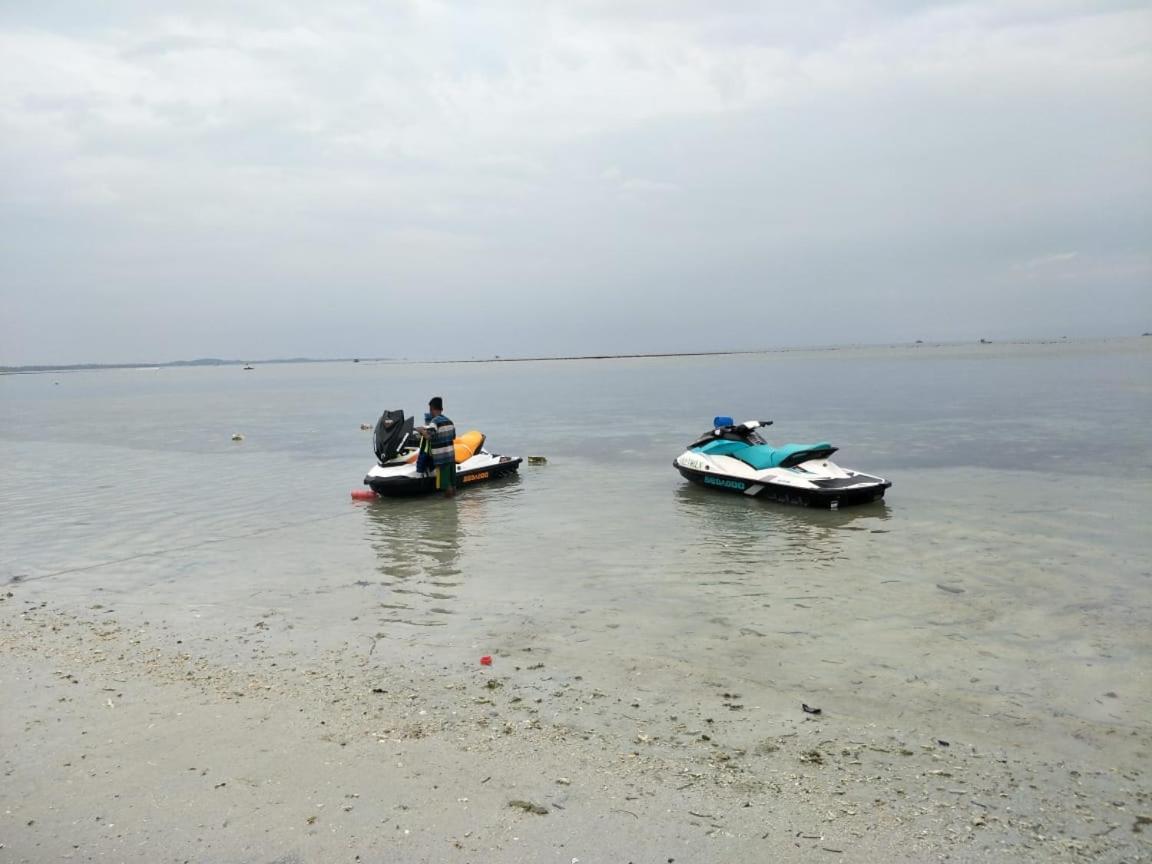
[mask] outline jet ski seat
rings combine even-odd
[[[837,449],[826,442],[811,444],[788,444],[775,448],[768,444],[749,444],[744,442],[727,440],[716,440],[697,448],[700,452],[711,455],[729,455],[744,462],[756,470],[780,467],[791,467],[811,459],[827,458]]]
[[[740,452],[731,454],[757,470],[779,467],[791,467],[810,459],[827,458],[837,449],[826,442],[811,444],[787,444],[775,449],[769,444],[752,445]]]
[[[456,464],[460,464],[473,456],[480,451],[485,442],[485,436],[477,430],[471,430],[456,438],[454,442]]]

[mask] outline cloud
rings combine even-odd
[[[1013,265],[1014,270],[1032,273],[1043,270],[1063,267],[1079,257],[1076,251],[1055,253],[1033,258],[1023,262]]]
[[[591,302],[651,349],[694,348],[700,337],[683,315],[657,320],[651,310],[726,284],[749,308],[727,337],[746,345],[805,338],[833,342],[838,335],[773,318],[781,300],[801,291],[863,316],[878,339],[935,325],[987,330],[955,296],[1037,291],[1052,272],[1116,301],[1085,306],[1073,295],[1057,311],[1094,332],[1106,332],[1148,309],[1135,292],[1152,225],[1152,114],[1145,104],[1152,73],[1147,47],[1152,15],[1143,3],[1016,0],[1000,3],[827,2],[770,6],[746,0],[471,4],[426,0],[392,3],[137,3],[120,1],[79,10],[62,3],[8,5],[0,13],[0,171],[3,177],[0,363],[239,353],[236,332],[273,354],[331,353],[379,332],[381,314],[423,293],[464,302],[482,287],[486,305],[445,330],[466,354],[491,320],[528,350],[580,350],[594,335],[581,322]],[[224,337],[202,310],[224,302],[245,324]],[[87,326],[59,327],[60,303],[77,310]],[[410,356],[423,344],[417,329],[397,335]],[[859,320],[841,325],[844,338],[859,339]],[[1065,249],[1079,250],[1076,260],[1046,259]]]

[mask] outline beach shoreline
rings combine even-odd
[[[1143,337],[1125,335],[1086,337],[1046,337],[956,340],[919,340],[898,342],[854,343],[818,345],[793,345],[739,349],[647,352],[602,352],[587,354],[469,357],[441,359],[378,357],[321,357],[273,358],[254,360],[181,360],[161,362],[94,363],[74,364],[34,364],[0,366],[0,375],[32,375],[69,372],[111,371],[157,371],[171,369],[218,369],[253,364],[257,366],[281,366],[327,364],[349,364],[401,366],[410,365],[497,364],[554,362],[736,357],[906,349],[928,352],[935,350],[975,349],[986,352],[993,349],[1051,346],[1066,348],[1130,343],[1134,350],[1140,350]]]

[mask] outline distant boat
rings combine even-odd
[[[243,368],[245,371],[249,371],[254,369],[255,368],[251,365],[246,364]]]

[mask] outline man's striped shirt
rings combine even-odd
[[[454,441],[456,436],[454,424],[449,418],[441,414],[432,418],[429,423],[429,433],[430,453],[435,465],[439,466],[443,464],[455,464],[455,454]]]

